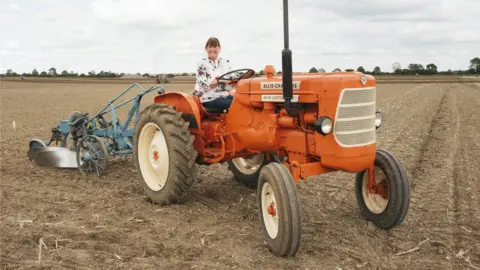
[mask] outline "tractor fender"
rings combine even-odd
[[[198,131],[199,133],[201,130],[201,117],[199,104],[198,100],[195,96],[184,93],[178,92],[171,92],[158,95],[154,98],[154,103],[160,103],[169,105],[174,107],[176,111],[183,113],[182,118],[190,123],[190,128]]]

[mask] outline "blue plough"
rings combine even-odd
[[[82,174],[95,173],[99,176],[103,174],[107,168],[109,155],[127,158],[133,154],[134,144],[135,127],[140,115],[140,103],[143,96],[155,90],[160,94],[165,92],[164,88],[160,85],[156,85],[149,88],[145,89],[136,82],[127,88],[122,93],[112,100],[101,110],[92,117],[87,113],[83,113],[76,111],[72,112],[67,120],[60,120],[60,124],[52,129],[52,136],[49,142],[45,144],[42,140],[36,139],[30,140],[29,149],[29,158],[33,160],[35,156],[41,157],[43,160],[34,160],[39,164],[45,164],[50,167],[62,167],[61,163],[67,161],[61,161],[58,157],[64,155],[65,150],[74,151],[76,156],[76,165]],[[117,118],[117,114],[115,110],[133,101],[133,105],[129,111],[126,121],[123,123]],[[134,87],[140,88],[142,92],[127,100],[115,106],[113,103]],[[107,113],[111,113],[111,121],[107,122],[104,117]],[[54,152],[49,146],[53,142],[55,142],[56,147]],[[135,114],[135,123],[133,123],[133,127],[129,127],[133,118]]]

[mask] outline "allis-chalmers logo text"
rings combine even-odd
[[[281,82],[261,82],[261,89],[282,89],[283,87],[283,83]],[[300,81],[296,81],[292,82],[293,89],[299,89],[300,87]]]

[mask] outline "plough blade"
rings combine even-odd
[[[39,139],[32,139],[29,143],[29,149],[27,153],[28,159],[31,160],[32,160],[37,151],[48,146],[46,144],[43,140]]]
[[[29,159],[34,161],[38,165],[43,167],[66,168],[78,168],[76,157],[76,152],[71,151],[67,148],[63,147],[47,147],[43,141],[36,139],[30,140],[29,149],[27,155]]]

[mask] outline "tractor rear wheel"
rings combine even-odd
[[[401,224],[404,220],[409,208],[411,192],[409,180],[404,166],[399,159],[389,152],[384,150],[377,150],[376,154],[376,158],[374,162],[374,170],[376,186],[373,188],[377,191],[371,193],[368,188],[368,170],[356,174],[356,195],[358,206],[363,217],[372,222],[378,227],[382,229],[388,229]]]
[[[142,113],[136,125],[135,141],[134,152],[136,168],[139,175],[140,184],[147,196],[151,201],[160,205],[183,202],[190,188],[194,182],[195,176],[195,160],[198,155],[193,146],[194,138],[188,130],[189,124],[182,119],[180,112],[175,111],[172,107],[165,104],[154,104],[147,107]]]
[[[232,172],[234,176],[235,180],[239,182],[252,189],[254,189],[257,187],[258,179],[261,169],[269,162],[266,157],[265,153],[260,153],[248,158],[238,157],[227,161],[228,167]]]
[[[296,187],[293,178],[291,174],[285,165],[274,162],[272,162],[262,168],[259,177],[257,195],[260,220],[262,221],[262,233],[268,247],[274,255],[283,257],[295,255],[300,246],[302,230],[301,209]]]

